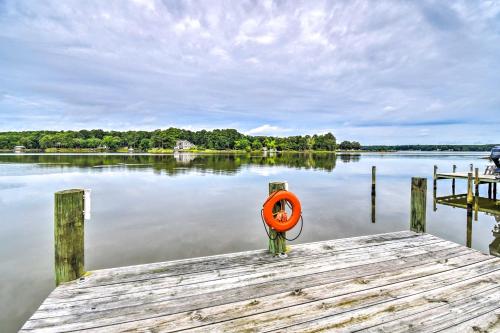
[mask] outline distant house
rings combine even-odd
[[[14,148],[14,152],[17,153],[21,153],[25,151],[26,149],[26,147],[24,146],[15,146]]]
[[[197,147],[192,143],[186,140],[177,140],[174,149],[177,150],[185,150]]]

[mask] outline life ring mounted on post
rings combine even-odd
[[[265,223],[271,228],[279,232],[285,232],[293,228],[301,218],[301,214],[302,214],[300,201],[294,193],[284,190],[278,190],[270,195],[264,203],[262,213]],[[277,212],[273,212],[275,205],[283,201],[291,205],[292,213],[289,217],[285,210],[285,205],[281,205],[281,209]]]

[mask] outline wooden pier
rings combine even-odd
[[[267,250],[254,251],[94,271],[89,272],[77,280],[60,284],[48,297],[23,327],[21,332],[64,332],[81,331],[104,332],[174,332],[187,330],[197,332],[404,332],[500,332],[500,259],[430,235],[404,231],[392,233],[295,245],[285,258],[270,255]]]
[[[436,178],[439,179],[467,179],[468,177],[468,172],[451,172],[449,173],[436,173]],[[479,182],[483,184],[492,183],[500,183],[500,179],[496,178],[494,175],[489,175],[479,174],[478,177]]]

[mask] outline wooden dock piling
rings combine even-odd
[[[479,195],[479,187],[480,183],[479,176],[479,168],[475,168],[475,175],[474,179],[475,189],[475,196],[478,197]]]
[[[477,221],[478,221],[479,200],[479,187],[480,183],[479,176],[479,168],[475,168],[475,173],[474,182],[475,186],[474,197],[474,220]]]
[[[54,221],[55,253],[55,277],[56,285],[77,279],[85,274],[84,264],[84,190],[78,189],[55,192]]]
[[[372,166],[372,177],[371,196],[371,221],[372,223],[376,223],[376,166]]]
[[[413,177],[411,185],[411,200],[410,229],[415,232],[423,233],[426,229],[426,206],[427,184],[427,179],[425,178]]]
[[[467,205],[472,207],[473,200],[472,187],[472,173],[470,172],[468,173],[467,184]]]
[[[270,234],[269,232],[270,237],[268,246],[269,252],[275,255],[286,253],[286,232],[277,232],[273,229],[269,228]],[[288,182],[269,182],[269,195],[279,190],[288,190]],[[275,207],[272,212],[276,212],[284,208],[285,202],[279,202]]]

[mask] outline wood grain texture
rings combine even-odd
[[[77,279],[85,273],[84,266],[84,190],[76,189],[56,192],[54,196],[54,233],[55,255],[55,277],[56,285]]]
[[[411,197],[410,220],[410,229],[415,232],[422,233],[426,232],[426,207],[427,185],[427,179],[423,178],[413,177],[411,184]]]
[[[95,271],[85,281],[62,284],[53,291],[35,314],[23,325],[22,332],[174,332],[187,330],[197,332],[315,332],[332,331],[401,332],[410,330],[422,332],[453,331],[454,327],[465,332],[480,329],[494,331],[498,326],[500,287],[500,259],[430,235],[402,232],[296,245],[287,259],[279,259],[264,251],[255,251]]]

